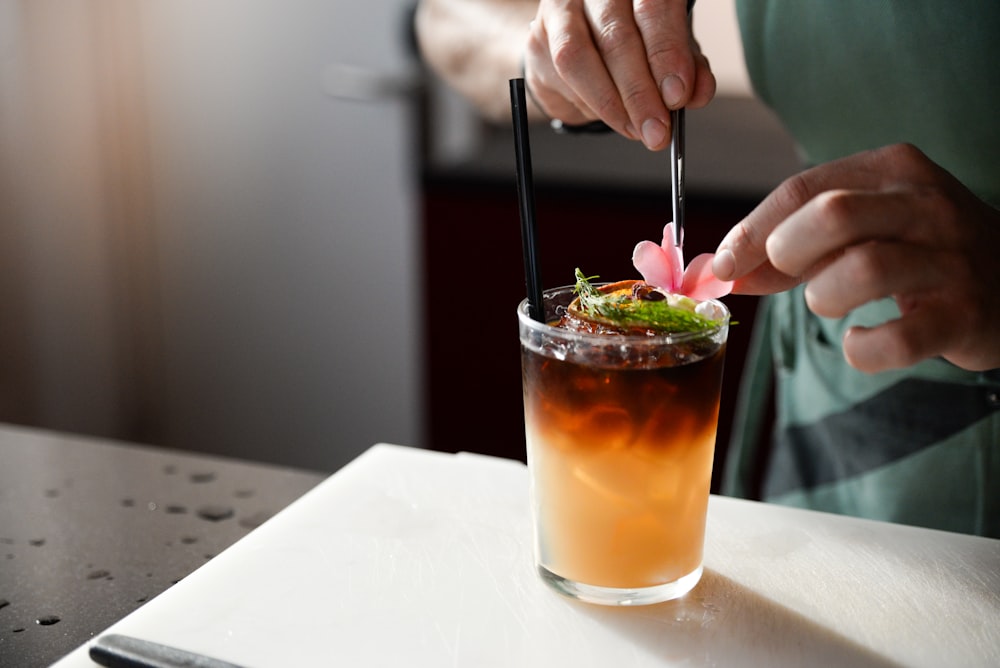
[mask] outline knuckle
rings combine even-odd
[[[849,191],[841,190],[829,190],[815,196],[809,203],[814,215],[809,218],[812,233],[820,237],[838,239],[843,236],[844,230],[851,220],[855,211],[855,199]]]
[[[662,73],[672,73],[680,75],[687,80],[694,74],[696,68],[695,61],[686,47],[673,42],[660,41],[647,44],[647,55],[649,62],[659,69]]]
[[[817,195],[813,201],[817,211],[820,215],[820,220],[827,221],[837,221],[849,218],[852,214],[852,198],[851,193],[845,190],[828,190]]]
[[[893,144],[874,150],[876,154],[893,164],[908,165],[919,165],[928,162],[926,155],[914,144],[906,142],[902,142]]]
[[[788,178],[777,187],[773,194],[775,204],[777,208],[788,211],[796,211],[806,204],[813,196],[812,189],[807,179],[802,172]]]
[[[656,60],[674,64],[674,69],[683,69],[680,65],[685,65],[693,68],[693,57],[690,52],[690,47],[686,42],[682,44],[667,38],[663,38],[655,40],[651,40],[646,47],[648,57],[652,60]]]
[[[598,30],[595,36],[595,41],[600,51],[607,56],[611,56],[619,52],[628,48],[633,42],[634,32],[622,21],[615,19],[607,22]]]
[[[902,182],[917,183],[933,181],[935,166],[925,153],[912,143],[903,142],[882,147],[874,150],[873,154],[876,164],[884,168],[888,166],[888,177]]]
[[[638,118],[643,118],[648,115],[644,113],[643,96],[637,92],[633,91],[626,91],[621,94],[621,102],[624,106],[628,115],[629,112]],[[605,108],[605,113],[610,112],[612,108],[610,105]]]
[[[755,226],[750,224],[744,220],[739,223],[733,228],[732,237],[733,246],[737,248],[750,249],[761,252],[765,251],[766,236],[759,231]]]
[[[618,123],[623,123],[628,119],[624,113],[621,105],[622,101],[614,94],[606,94],[599,97],[593,104],[593,110],[600,118],[607,119],[616,119]]]
[[[569,33],[563,33],[554,37],[551,43],[551,56],[553,65],[557,73],[561,76],[565,78],[566,73],[579,63],[585,47]]]
[[[647,90],[641,86],[640,82],[627,82],[620,91],[621,99],[627,109],[633,109],[637,110],[637,115],[641,118],[656,112],[647,103]]]
[[[665,5],[663,0],[634,0],[633,5],[635,15],[638,20],[649,19],[655,19],[662,16],[665,9]]]
[[[926,154],[915,145],[908,142],[901,142],[897,144],[891,144],[883,149],[888,153],[891,160],[901,165],[911,165],[917,167],[926,167],[932,163]]]

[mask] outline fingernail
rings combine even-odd
[[[712,271],[718,279],[726,281],[732,279],[736,271],[736,262],[733,254],[729,249],[724,249],[717,252],[714,257],[712,263]]]
[[[667,135],[667,130],[665,125],[657,119],[649,119],[643,122],[641,130],[642,140],[646,147],[650,149],[654,149],[660,147],[666,139]]]
[[[666,104],[671,108],[677,108],[681,103],[685,90],[685,86],[682,80],[678,76],[671,74],[664,79],[661,85],[661,93]]]

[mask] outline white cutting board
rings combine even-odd
[[[572,602],[548,590],[535,575],[532,562],[527,473],[521,463],[469,454],[453,455],[379,444],[184,580],[112,627],[113,631],[187,649],[248,666],[673,666],[1000,666],[1000,541],[713,497],[710,506],[705,577],[694,591],[680,601],[632,609],[613,609]],[[57,664],[59,668],[93,666],[83,646]]]

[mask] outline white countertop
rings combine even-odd
[[[682,600],[640,608],[602,608],[565,599],[544,586],[533,571],[526,469],[518,462],[466,454],[452,455],[379,444],[208,563],[110,629],[249,666],[378,665],[437,666],[801,666],[1000,666],[1000,541],[715,497],[710,501],[705,574],[701,583]],[[83,646],[56,665],[60,668],[92,665]]]

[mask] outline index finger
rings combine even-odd
[[[768,261],[766,241],[777,226],[820,194],[832,189],[876,189],[885,182],[885,174],[873,168],[873,162],[878,158],[874,151],[852,156],[815,167],[788,178],[773,191],[749,214],[726,234],[716,252],[717,258],[713,266],[719,278],[725,280],[735,280],[759,268]]]
[[[585,108],[580,111],[595,115],[617,132],[626,136],[636,136],[627,113],[601,53],[586,12],[578,5],[552,6],[542,2],[536,22],[547,38],[548,49],[555,72]]]

